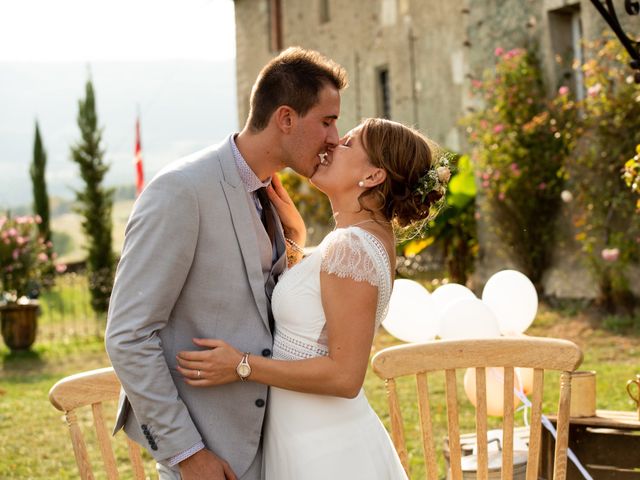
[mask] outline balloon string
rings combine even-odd
[[[522,383],[521,381],[518,388],[514,388],[514,392],[522,402],[525,418],[525,423],[528,427],[527,414],[527,409],[532,408],[532,404],[522,389]],[[589,480],[594,480],[571,449],[567,447],[567,455],[581,473],[584,479]],[[543,413],[541,421],[544,427],[551,433],[555,440],[557,440],[557,431],[549,419]],[[494,369],[489,369],[494,376],[504,384],[504,376]],[[520,379],[519,374],[518,377]]]

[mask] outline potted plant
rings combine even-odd
[[[12,218],[8,216],[0,216],[0,311],[1,333],[5,344],[13,351],[28,350],[35,340],[37,325],[38,303],[36,299],[45,281],[52,276],[53,264],[50,254],[51,245],[39,236],[37,224],[41,221],[39,217],[24,216]]]

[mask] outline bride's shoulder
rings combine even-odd
[[[331,257],[341,257],[353,255],[371,257],[384,257],[388,261],[385,248],[381,240],[371,233],[358,227],[348,227],[334,230],[325,237],[320,246],[320,250],[324,258]]]
[[[337,228],[328,234],[321,243],[322,250],[325,251],[337,248],[356,248],[363,245],[363,237],[361,231],[353,227],[349,227],[345,228]]]

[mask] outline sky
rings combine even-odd
[[[232,0],[0,0],[0,61],[41,62],[79,61],[84,62],[109,61],[145,61],[178,59],[201,60],[214,60],[231,59],[235,57],[235,30]]]
[[[113,187],[134,182],[132,165],[135,117],[140,113],[145,176],[147,180],[169,162],[219,141],[238,128],[235,85],[235,29],[233,0],[0,0],[0,210],[32,203],[31,183],[28,170],[32,155],[35,120],[39,123],[47,155],[47,180],[50,196],[73,198],[73,190],[81,187],[77,166],[69,158],[69,147],[80,138],[76,120],[78,100],[84,96],[85,81],[90,77],[95,88],[99,125],[104,128],[103,145],[106,151],[105,161],[111,165],[104,183]]]

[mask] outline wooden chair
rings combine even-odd
[[[576,345],[569,341],[549,338],[524,337],[475,340],[445,340],[389,347],[377,353],[372,360],[373,371],[386,382],[393,441],[405,469],[409,473],[403,425],[396,385],[396,378],[411,375],[416,375],[423,452],[429,480],[437,480],[438,476],[431,415],[427,375],[437,371],[444,371],[451,473],[452,480],[462,479],[461,453],[458,413],[456,369],[476,368],[476,391],[477,479],[484,480],[488,479],[488,467],[486,385],[485,369],[489,367],[504,367],[504,400],[502,462],[502,479],[513,479],[514,367],[534,368],[534,377],[526,480],[537,480],[540,454],[542,396],[545,370],[561,371],[557,427],[558,434],[555,452],[554,480],[564,480],[566,476],[567,448],[568,442],[571,374],[582,362],[582,353]]]
[[[106,474],[109,480],[114,480],[119,478],[115,457],[111,445],[111,434],[105,425],[102,406],[103,402],[117,400],[120,392],[120,383],[114,372],[113,368],[103,368],[69,376],[57,382],[51,389],[49,393],[49,400],[57,409],[64,412],[69,428],[76,461],[79,471],[81,480],[93,480],[94,476],[84,438],[77,420],[76,409],[83,407],[91,406],[93,417],[93,423]],[[129,455],[136,480],[144,480],[145,476],[140,449],[138,445],[127,437]]]

